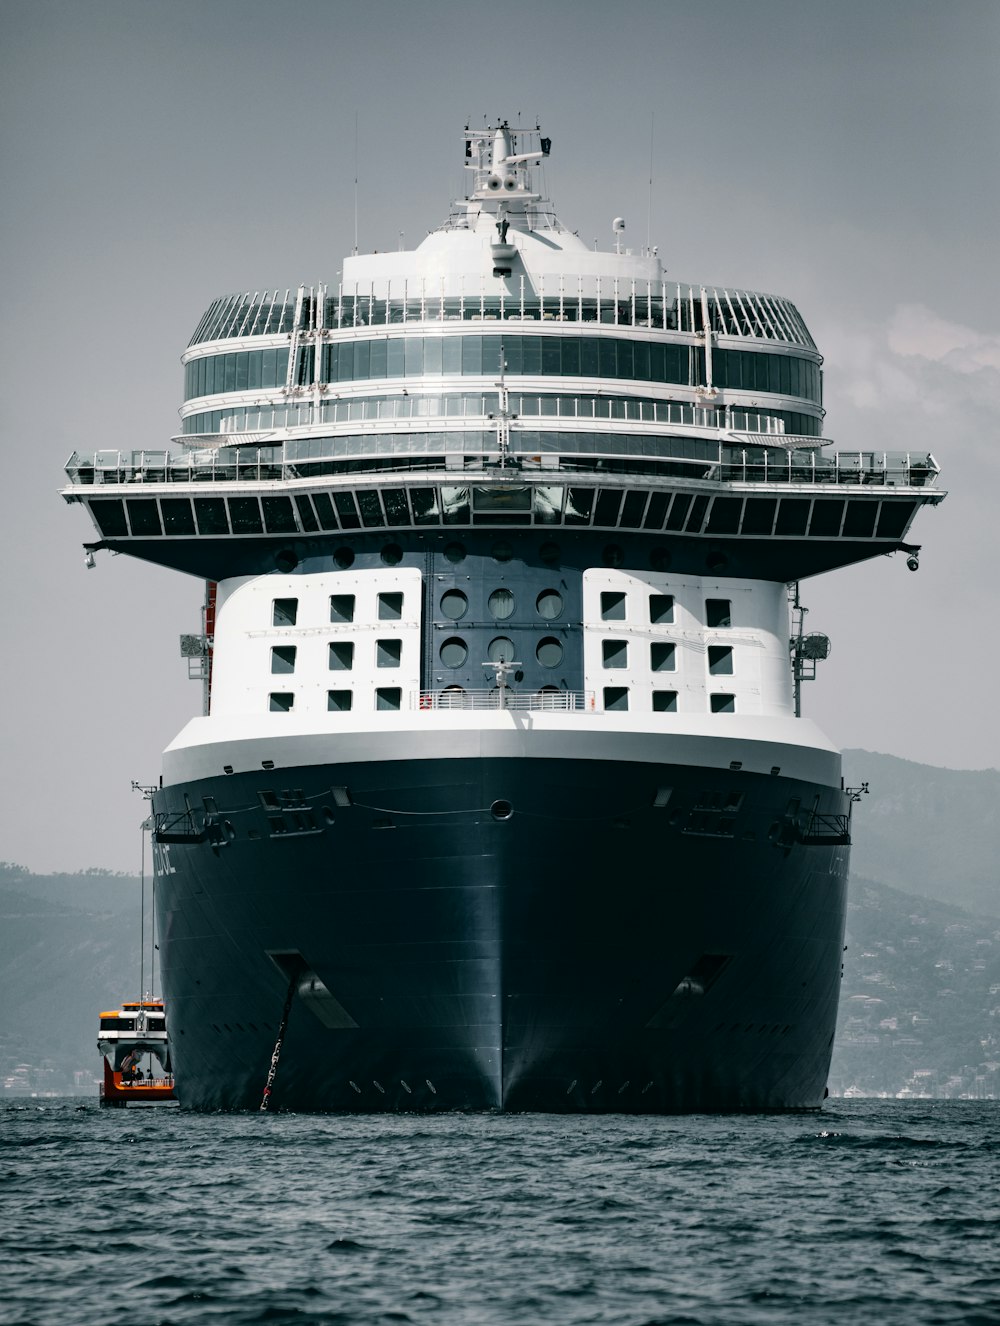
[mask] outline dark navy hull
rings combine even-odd
[[[164,987],[178,1094],[183,1105],[200,1109],[258,1107],[291,978],[298,985],[271,1099],[272,1108],[315,1110],[491,1110],[657,1112],[811,1108],[822,1102],[835,1027],[846,903],[847,847],[832,834],[810,834],[807,812],[846,815],[843,792],[785,778],[678,766],[549,759],[453,759],[313,767],[223,777],[160,791],[154,802],[168,843],[158,851],[157,903]],[[666,806],[653,805],[659,788],[673,789]]]

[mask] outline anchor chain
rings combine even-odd
[[[285,1000],[277,1038],[272,1054],[266,1082],[259,1110],[265,1113],[268,1109],[271,1092],[276,1075],[284,1038],[289,1018],[292,1001],[300,978],[297,971],[290,980]]]

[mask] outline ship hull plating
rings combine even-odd
[[[316,766],[212,779],[158,792],[155,809],[168,817],[208,797],[208,827],[159,847],[157,893],[164,985],[178,1097],[192,1109],[253,1108],[259,1105],[289,983],[297,987],[271,1100],[271,1108],[333,1111],[450,1110],[666,1112],[813,1108],[823,1099],[836,1019],[845,913],[848,848],[833,837],[806,833],[807,813],[845,814],[842,791],[791,779],[729,771],[623,762],[496,758]]]

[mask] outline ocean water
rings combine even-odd
[[[192,1115],[170,1107],[102,1111],[94,1101],[30,1100],[0,1104],[0,1322],[5,1326],[152,1326],[414,1322],[458,1326],[486,1323],[592,1323],[627,1326],[679,1324],[1000,1323],[1000,1103],[837,1101],[817,1115],[686,1117]]]

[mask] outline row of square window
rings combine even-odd
[[[356,595],[342,593],[329,596],[330,621],[336,623],[350,623],[354,621],[356,608]],[[402,616],[403,601],[404,597],[403,592],[386,592],[377,594],[377,620],[400,620]],[[272,625],[277,626],[293,626],[297,624],[298,598],[277,598],[272,601]]]
[[[376,689],[375,694],[375,710],[398,711],[402,709],[402,689],[393,687]],[[347,688],[342,690],[331,690],[327,692],[327,711],[350,711],[353,706],[353,692]],[[269,694],[269,711],[274,712],[290,712],[294,709],[295,692]]]
[[[603,692],[604,711],[627,711],[629,707],[629,687],[604,687]],[[386,711],[400,711],[402,706],[402,692],[400,688],[378,688],[375,693],[375,709]],[[652,695],[652,712],[677,712],[678,692],[669,690],[653,690]],[[347,689],[327,691],[327,711],[343,712],[351,710],[353,705],[353,692]],[[735,695],[726,693],[714,693],[709,696],[711,713],[736,713]],[[290,712],[294,709],[295,696],[293,692],[269,694],[269,709],[273,712]]]
[[[605,711],[623,711],[629,709],[629,687],[604,687],[603,692],[603,706]],[[652,712],[677,712],[678,704],[678,695],[677,691],[659,690],[652,690]],[[736,700],[734,694],[724,693],[712,693],[709,697],[711,713],[736,713]]]
[[[605,669],[628,669],[629,642],[620,640],[604,640],[602,644],[602,664]],[[673,643],[657,642],[650,645],[650,670],[654,672],[676,671],[676,647]],[[733,675],[733,648],[725,646],[708,646],[708,666],[710,675]]]
[[[380,668],[397,668],[401,666],[403,642],[399,639],[375,640],[375,667]],[[331,642],[328,647],[328,665],[330,670],[352,670],[354,666],[355,645],[352,641]],[[271,650],[271,674],[289,674],[295,671],[298,646],[274,646]]]
[[[618,591],[602,591],[600,597],[601,619],[607,621],[626,620],[628,594]],[[669,624],[674,622],[675,599],[673,595],[653,593],[649,596],[649,624]],[[705,625],[710,628],[725,628],[731,626],[731,599],[705,599]]]

